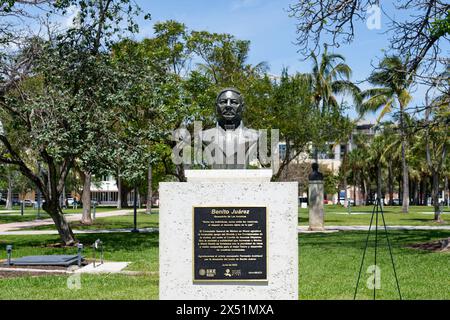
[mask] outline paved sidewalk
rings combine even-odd
[[[446,225],[444,226],[387,226],[387,230],[446,230],[450,231],[450,225]],[[337,231],[368,231],[370,226],[326,226],[324,232]],[[309,233],[308,226],[298,226],[298,233]],[[383,226],[378,226],[379,230],[383,228]],[[375,226],[372,226],[372,230],[375,230]]]
[[[6,231],[0,232],[0,235],[4,236],[13,235],[56,235],[59,233],[55,230],[28,230],[26,231]],[[134,229],[130,228],[128,229],[119,229],[97,230],[73,230],[73,234],[100,234],[123,233],[132,233]],[[157,228],[142,228],[138,229],[139,233],[152,233],[157,232],[160,230]]]
[[[298,233],[332,233],[340,231],[367,231],[369,228],[369,226],[326,226],[324,231],[308,231],[308,226],[298,226]],[[55,230],[35,230],[23,231],[18,230],[14,231],[0,231],[0,235],[6,236],[9,235],[56,235],[59,233]],[[387,226],[387,230],[439,230],[450,231],[450,226]],[[133,232],[133,229],[119,229],[97,230],[73,230],[74,234],[100,234],[123,233],[129,233]],[[138,229],[139,233],[154,233],[159,232],[159,228],[142,228]],[[382,226],[379,226],[379,230],[383,228]],[[373,226],[371,230],[375,230]]]
[[[83,274],[90,273],[88,274],[115,273],[120,273],[131,263],[129,262],[105,262],[101,264],[99,262],[95,268],[93,263],[89,264],[86,266],[76,270],[74,273],[79,274]]]
[[[40,220],[10,223],[4,224],[0,224],[0,233],[11,231],[17,231],[17,230],[49,225],[54,225],[53,219],[44,219]],[[117,216],[121,216],[126,215],[132,213],[132,210],[129,209],[125,210],[121,210],[102,212],[96,212],[96,218],[108,217]],[[81,220],[82,214],[81,213],[77,214],[68,214],[64,215],[68,222],[73,221],[77,221]]]

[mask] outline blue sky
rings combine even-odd
[[[264,61],[268,63],[272,74],[280,74],[283,67],[288,67],[290,73],[298,72],[307,72],[311,70],[311,62],[302,60],[302,55],[297,52],[298,48],[294,43],[296,39],[295,19],[288,16],[287,8],[296,0],[196,0],[186,1],[164,0],[138,0],[137,2],[144,11],[151,13],[152,17],[151,21],[142,21],[140,37],[152,37],[152,27],[155,22],[173,19],[185,23],[190,30],[204,30],[221,33],[229,33],[240,39],[251,41],[251,46],[249,62],[255,64]],[[353,81],[359,82],[364,80],[370,73],[372,68],[383,55],[383,51],[388,45],[388,36],[384,33],[388,26],[388,18],[381,16],[381,29],[370,30],[365,23],[357,23],[356,28],[356,35],[353,43],[333,50],[345,56],[347,62],[353,70]],[[411,104],[423,104],[424,89],[419,87],[413,93],[414,99]],[[364,89],[368,87],[368,83],[360,83],[360,87]],[[368,115],[367,119],[375,119],[377,115]],[[389,14],[394,17],[396,13],[392,10]],[[351,111],[350,116],[355,117],[355,112]],[[446,53],[450,52],[447,45]]]
[[[140,33],[136,38],[152,37],[154,23],[171,19],[182,22],[191,30],[203,30],[220,33],[229,33],[240,39],[251,41],[251,48],[248,62],[254,64],[264,61],[268,63],[271,74],[279,75],[283,67],[287,67],[290,73],[301,72],[310,72],[312,65],[310,60],[304,60],[295,44],[296,38],[296,20],[289,17],[288,11],[289,5],[294,3],[298,0],[165,0],[135,0],[142,9],[152,15],[152,20],[140,19]],[[363,82],[383,55],[383,50],[389,46],[387,31],[389,20],[384,14],[381,18],[381,28],[370,30],[363,21],[355,24],[355,38],[352,44],[344,44],[332,50],[345,56],[347,62],[353,70],[352,80],[357,83],[363,90],[369,87],[367,83]],[[418,87],[412,92],[413,98],[411,105],[423,105],[426,88]],[[404,18],[387,2],[383,2],[385,12],[393,19]],[[443,48],[442,55],[450,56],[450,46],[448,41]],[[73,16],[69,13],[68,17],[63,18],[63,23],[71,23]],[[367,115],[367,119],[372,120],[376,119],[377,115]],[[351,117],[356,117],[356,113],[350,110]]]

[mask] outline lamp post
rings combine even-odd
[[[83,244],[79,243],[77,246],[78,250],[77,254],[78,262],[78,267],[81,267],[82,258]]]
[[[11,264],[12,250],[12,245],[8,245],[6,246],[7,256],[7,263],[10,267]]]
[[[40,218],[40,214],[41,200],[41,193],[38,187],[37,194],[37,220],[41,219]],[[38,171],[39,177],[41,174],[41,165],[39,161],[38,162]]]
[[[137,233],[140,231],[137,228],[137,187],[135,184],[134,191],[134,205],[133,203],[134,211],[134,227],[132,231],[133,233]]]

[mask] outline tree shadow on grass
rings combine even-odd
[[[364,249],[367,237],[367,231],[342,231],[337,233],[325,234],[316,233],[310,234],[303,234],[299,235],[299,244],[300,248],[305,247],[316,248],[321,247],[331,249],[353,248],[354,249]],[[391,245],[395,248],[404,248],[409,245],[434,240],[446,238],[450,237],[450,231],[442,230],[388,230],[388,234]],[[384,229],[379,229],[378,234],[379,240],[383,245],[387,244]],[[373,246],[374,244],[375,231],[372,229],[369,241],[369,246]]]
[[[4,224],[22,222],[27,222],[35,220],[36,218],[35,216],[31,216],[27,215],[29,216],[1,216],[0,219],[0,224]],[[48,218],[48,216],[43,216],[43,218]]]
[[[113,254],[119,252],[130,253],[130,255],[134,252],[144,252],[147,250],[157,249],[159,245],[158,237],[158,233],[113,233],[109,234],[80,234],[75,237],[84,245],[84,253],[90,254],[92,245],[97,239],[101,239],[104,245],[105,254],[109,253]],[[58,235],[52,236],[34,236],[9,236],[5,239],[0,240],[0,245],[3,246],[8,244],[12,244],[14,249],[15,257],[26,255],[43,255],[66,254],[77,254],[77,247],[54,247],[55,244],[60,243],[60,239]]]
[[[301,217],[299,216],[298,218],[298,222],[299,224],[304,223],[308,223],[309,221],[309,219],[305,217]]]

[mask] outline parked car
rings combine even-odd
[[[80,202],[74,198],[67,198],[67,205],[70,206],[76,205],[80,206],[81,204],[81,202]]]
[[[41,209],[44,203],[45,203],[45,199],[41,199],[40,202],[40,207]],[[36,210],[38,207],[38,201],[35,201],[34,204],[33,208],[34,207]]]
[[[350,205],[353,206],[354,206],[355,203],[353,199],[349,198],[348,197],[347,202],[350,201]],[[345,198],[340,198],[339,200],[342,205],[344,205],[345,201]]]
[[[2,198],[0,198],[0,205],[6,205],[6,201],[7,203],[6,199]]]
[[[34,207],[35,203],[36,202],[29,199],[26,199],[22,201],[25,207]]]
[[[13,199],[12,201],[12,205],[15,206],[20,206],[21,205],[21,201],[18,199]]]

